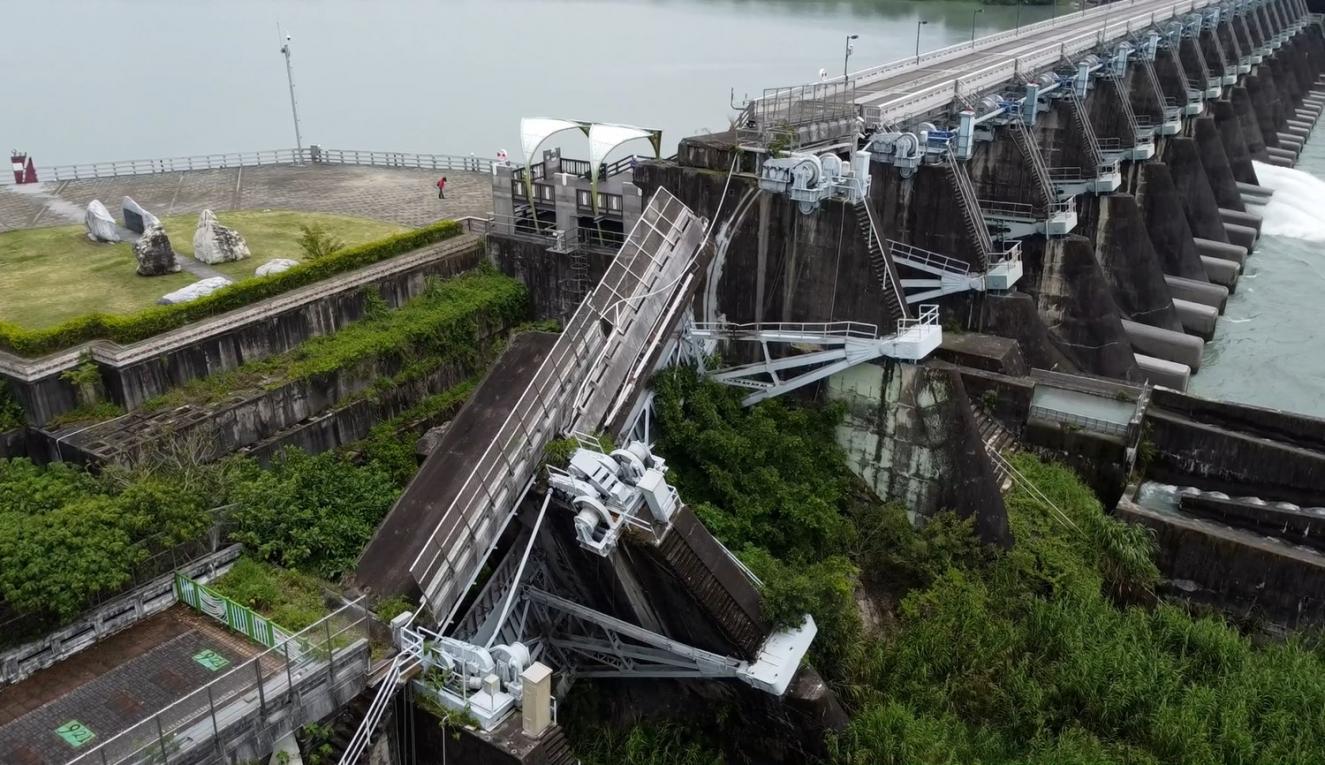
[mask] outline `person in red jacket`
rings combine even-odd
[[[436,186],[438,188],[439,194],[438,199],[444,199],[445,197],[444,193],[447,182],[447,177],[442,177],[437,181]]]

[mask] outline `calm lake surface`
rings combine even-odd
[[[6,37],[0,59],[8,88],[0,119],[0,145],[28,151],[41,165],[293,147],[294,139],[278,25],[293,36],[295,82],[304,142],[339,148],[492,155],[501,147],[518,157],[520,117],[545,116],[661,127],[668,150],[684,135],[727,128],[732,88],[737,96],[816,79],[821,68],[841,74],[845,34],[860,34],[851,62],[853,70],[912,55],[920,18],[922,51],[969,40],[973,19],[979,35],[1015,26],[1017,8],[931,0],[462,0],[26,0],[5,3]],[[1023,24],[1048,17],[1049,7],[1023,7]],[[587,150],[567,145],[567,156],[587,155]]]
[[[25,0],[5,4],[6,44],[0,47],[0,70],[6,73],[6,106],[0,110],[0,145],[29,151],[41,165],[293,147],[286,74],[276,25],[293,35],[295,77],[304,141],[337,148],[491,155],[503,148],[518,158],[520,117],[545,116],[627,123],[663,129],[668,153],[679,137],[728,125],[729,98],[816,79],[821,68],[840,74],[845,34],[857,33],[852,70],[914,54],[918,21],[924,19],[919,46],[925,51],[970,39],[973,21],[978,35],[1015,26],[1017,8],[930,0],[344,0]],[[1191,388],[1200,394],[1325,416],[1325,338],[1315,306],[1325,287],[1325,181],[1325,144],[1315,137],[1304,154],[1299,174],[1262,178],[1263,184],[1282,188],[1266,213],[1266,231]],[[1022,24],[1048,17],[1049,7],[1023,7]],[[567,156],[586,156],[587,148],[567,142]]]

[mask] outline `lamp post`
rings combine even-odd
[[[977,15],[983,13],[983,8],[977,8],[972,12],[971,31],[970,40],[972,49],[975,44],[976,22]]]
[[[843,73],[844,85],[848,78],[848,64],[849,58],[853,51],[852,41],[858,39],[859,35],[857,34],[851,34],[846,36],[844,52],[844,66]]]
[[[1017,5],[1016,22],[1016,36],[1019,36],[1020,28],[1020,24],[1022,8],[1023,4],[1024,4],[1022,0],[1017,0],[1016,7]]]
[[[287,34],[280,50],[284,56],[287,72],[287,77],[297,146],[296,163],[302,164],[302,142],[293,81],[291,58],[292,53],[291,46],[291,36]]]
[[[924,19],[917,20],[916,43],[916,48],[915,52],[917,63],[919,63],[920,53],[920,39],[921,27],[929,22]]]

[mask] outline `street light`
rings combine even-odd
[[[292,37],[287,34],[284,38],[284,42],[280,50],[285,59],[292,113],[295,131],[297,149],[296,164],[302,163],[302,144],[292,71],[291,57],[292,53],[291,44]]]
[[[976,15],[983,13],[983,8],[977,8],[972,12],[971,31],[971,45],[973,49],[975,44],[976,22]]]
[[[858,39],[859,35],[857,34],[851,34],[846,36],[844,55],[844,67],[843,72],[844,84],[847,80],[848,76],[848,60],[853,51],[852,41]]]
[[[920,37],[921,27],[929,22],[924,19],[917,20],[916,43],[916,60],[919,64],[920,52]]]
[[[1022,0],[1017,0],[1016,7],[1017,5],[1016,24],[1016,36],[1019,36],[1021,15],[1022,8],[1023,4]]]

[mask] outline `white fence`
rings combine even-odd
[[[290,149],[229,153],[49,166],[37,165],[38,178],[43,181],[65,181],[178,172],[212,170],[248,167],[312,164],[358,165],[367,166],[454,171],[492,172],[493,160],[472,155],[468,156],[368,150],[329,149],[314,145],[302,150]],[[13,175],[6,173],[0,179],[0,185],[13,184]]]

